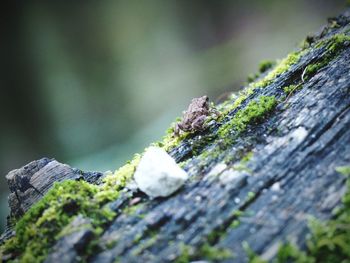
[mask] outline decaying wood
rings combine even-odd
[[[60,182],[66,180],[84,180],[91,183],[99,183],[103,173],[95,172],[84,172],[78,169],[72,168],[68,165],[60,163],[53,159],[43,158],[42,159],[34,161],[19,169],[14,170],[8,173],[6,177],[10,191],[8,199],[10,210],[10,216],[14,218],[19,218],[34,204],[43,197],[48,190],[52,187],[55,182]],[[10,221],[9,221],[5,233],[0,238],[0,243],[2,243],[9,238],[14,235]]]
[[[262,122],[257,125],[252,125],[244,132],[228,147],[224,147],[218,155],[209,155],[222,141],[217,132],[222,123],[213,123],[207,131],[200,132],[186,139],[169,153],[179,162],[184,162],[184,169],[190,174],[191,178],[182,189],[170,197],[151,200],[134,189],[126,189],[120,197],[110,204],[113,210],[119,212],[136,196],[140,198],[142,206],[135,214],[120,213],[98,238],[101,249],[88,259],[92,262],[114,262],[117,258],[124,262],[170,262],[180,255],[182,243],[198,248],[214,233],[225,233],[211,239],[212,245],[231,250],[235,256],[235,262],[247,262],[247,256],[242,246],[242,242],[247,242],[254,251],[265,259],[270,260],[275,257],[279,243],[290,240],[303,248],[308,230],[307,224],[309,215],[322,220],[331,218],[331,212],[340,202],[345,190],[345,178],[336,172],[335,167],[350,163],[350,43],[326,65],[308,79],[304,79],[303,73],[307,66],[318,61],[326,52],[321,48],[314,48],[266,87],[256,90],[241,106],[229,113],[223,122],[227,122],[242,108],[249,102],[263,95],[274,96],[282,101],[275,110]],[[16,216],[20,216],[48,190],[55,181],[81,178],[97,184],[101,174],[85,174],[50,159],[42,159],[10,173],[7,177],[11,191],[10,200],[11,213]],[[46,262],[53,262],[59,258],[64,258],[66,262],[74,262],[84,254],[84,247],[92,237],[88,229],[83,229],[57,241]],[[312,37],[312,41],[328,38],[337,33],[349,31],[350,12],[346,12],[337,19],[338,27],[327,27],[318,34]],[[302,89],[283,101],[283,87],[302,81]],[[236,169],[235,156],[241,156],[243,152],[253,152],[253,157],[245,164],[247,169]],[[229,226],[237,217],[237,211],[244,212],[239,218],[240,225],[234,228]],[[79,224],[90,219],[78,217],[72,224]],[[214,138],[205,144],[199,143],[210,134]],[[29,185],[22,186],[19,178],[28,178]],[[209,153],[207,159],[201,159],[198,154],[205,151]],[[232,160],[228,163],[224,161],[228,156]]]

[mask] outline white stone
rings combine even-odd
[[[134,174],[134,178],[139,189],[151,197],[165,197],[170,195],[180,188],[185,182],[188,178],[188,174],[176,164],[175,160],[164,150],[158,147],[149,147],[145,152],[138,165]]]
[[[271,190],[277,192],[281,190],[281,187],[279,182],[275,182],[271,187]]]
[[[307,130],[303,127],[300,127],[298,128],[292,132],[291,137],[295,139],[298,143],[302,142],[308,134]]]

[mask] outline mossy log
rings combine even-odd
[[[139,155],[114,173],[86,173],[46,158],[9,173],[7,177],[11,194],[9,200],[11,211],[8,227],[1,239],[1,257],[4,262],[15,260],[26,262],[188,262],[201,260],[211,262],[262,262],[266,261],[287,262],[331,262],[350,261],[350,183],[348,178],[350,171],[350,11],[346,12],[336,18],[331,19],[317,34],[307,37],[302,47],[274,66],[263,67],[261,75],[237,95],[233,95],[217,107],[221,114],[220,118],[208,121],[206,130],[174,137],[172,127],[162,141],[154,144],[165,149],[191,177],[182,188],[167,198],[150,199],[136,188],[131,177],[139,160]]]

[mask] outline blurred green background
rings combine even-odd
[[[280,0],[228,1],[167,1],[161,0],[129,1],[54,1],[38,2],[12,1],[1,8],[1,33],[0,54],[1,58],[0,83],[1,87],[0,104],[1,109],[0,148],[0,231],[4,226],[7,213],[7,187],[5,176],[9,170],[20,167],[32,160],[46,156],[82,169],[103,171],[116,169],[136,152],[139,152],[151,142],[160,139],[167,127],[186,107],[192,98],[206,94],[215,102],[225,93],[238,90],[248,74],[257,71],[259,60],[282,58],[300,43],[308,33],[318,30],[325,22],[327,17],[336,15],[344,9],[345,0],[306,0],[284,1]]]

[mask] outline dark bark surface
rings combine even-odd
[[[312,47],[301,57],[299,61],[265,87],[256,89],[241,105],[226,116],[221,123],[213,122],[206,131],[192,135],[169,152],[179,162],[183,162],[184,168],[190,175],[190,180],[178,191],[170,197],[151,200],[130,185],[117,200],[111,203],[111,208],[119,214],[103,231],[97,239],[88,230],[83,228],[60,239],[52,249],[46,261],[53,262],[60,258],[67,262],[77,262],[85,253],[84,247],[94,238],[98,241],[100,249],[88,257],[89,262],[113,262],[118,259],[123,262],[171,262],[181,254],[183,243],[196,249],[208,242],[214,247],[231,250],[237,262],[247,262],[247,256],[242,246],[242,242],[247,242],[251,248],[265,259],[270,260],[275,257],[279,244],[290,240],[303,248],[308,230],[307,223],[310,216],[323,220],[331,218],[333,209],[340,204],[345,191],[345,177],[335,171],[336,167],[350,163],[350,43],[345,43],[341,50],[316,72],[303,81],[302,76],[307,66],[321,61],[327,54],[326,47]],[[84,173],[49,159],[42,159],[10,173],[7,177],[11,193],[9,200],[12,214],[19,217],[52,186],[53,182],[68,179],[80,179],[98,184],[102,175],[98,173]],[[259,123],[252,124],[232,142],[223,146],[218,154],[214,154],[223,142],[218,133],[219,128],[250,102],[262,95],[274,96],[279,102],[275,110]],[[349,34],[349,11],[336,19],[337,27],[328,26],[311,39],[316,42],[340,33]],[[301,84],[302,88],[286,98],[283,88],[292,84]],[[121,213],[137,196],[141,200],[134,213]],[[237,168],[243,156],[251,152],[253,157],[244,163],[243,169]],[[83,224],[88,218],[78,217],[71,224]],[[240,224],[232,228],[233,220],[239,220]],[[21,184],[23,180],[31,184]],[[203,158],[203,152],[209,153]]]

